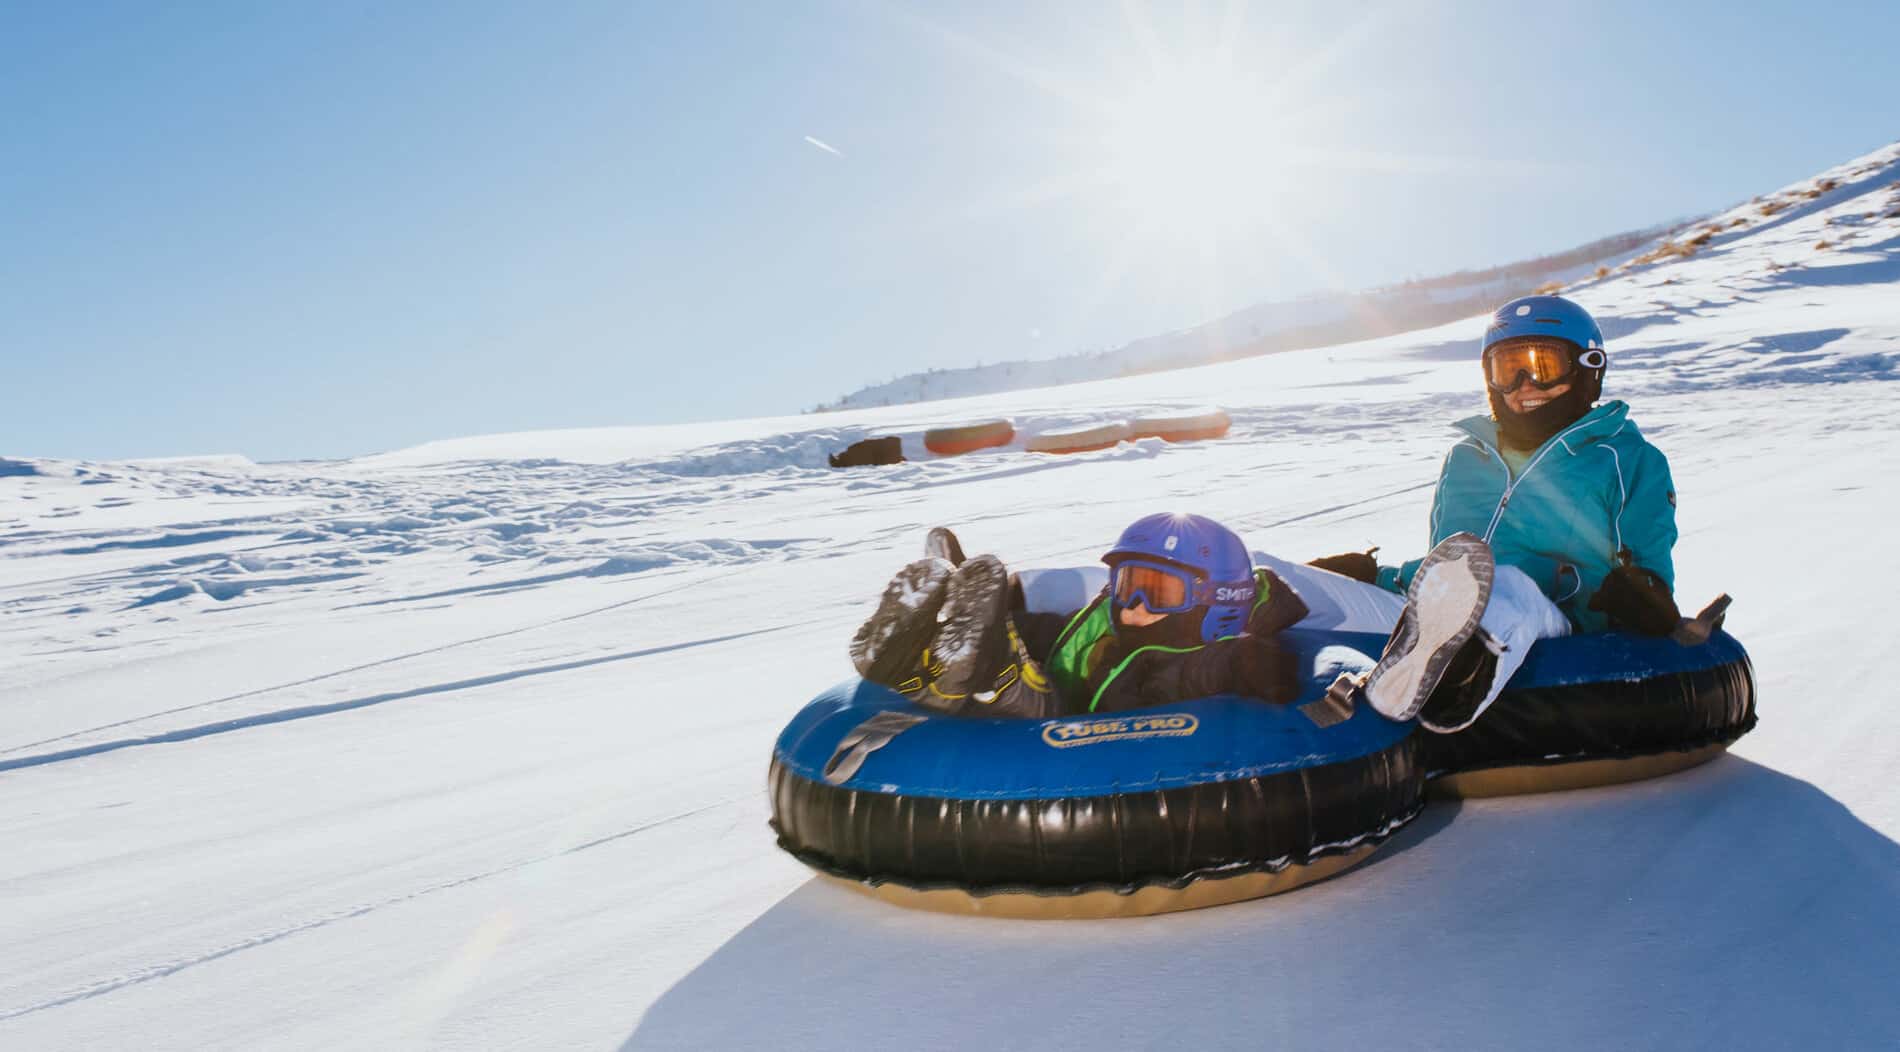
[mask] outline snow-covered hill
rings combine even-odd
[[[1170,505],[1224,518],[1258,547],[1298,558],[1381,543],[1392,556],[1416,554],[1449,420],[1479,408],[1475,317],[1408,334],[1147,376],[930,404],[720,424],[480,437],[338,463],[0,461],[0,1047],[916,1048],[1301,1047],[1887,1047],[1900,1040],[1900,787],[1886,539],[1900,493],[1900,147],[1889,147],[1697,225],[1672,250],[1569,290],[1607,322],[1613,359],[1607,386],[1671,458],[1680,495],[1679,587],[1691,605],[1725,589],[1760,678],[1760,726],[1722,761],[1663,782],[1538,797],[1434,805],[1365,869],[1283,897],[1149,920],[1028,925],[907,913],[821,885],[771,845],[762,777],[775,733],[808,697],[848,673],[843,644],[889,572],[939,522],[1018,564],[1086,563],[1129,518]],[[1005,450],[844,472],[821,468],[823,453],[855,438],[1004,413],[1037,426],[1215,402],[1235,417],[1228,439],[1170,446],[1151,440],[1063,458]]]
[[[1182,368],[1294,349],[1318,347],[1418,330],[1482,312],[1494,304],[1548,285],[1567,283],[1621,265],[1682,228],[1674,225],[1611,236],[1565,252],[1474,272],[1464,272],[1356,292],[1320,294],[1284,302],[1263,303],[1201,325],[1136,341],[1113,350],[1073,354],[1051,359],[1009,361],[908,374],[854,391],[817,411],[873,407],[985,395]]]

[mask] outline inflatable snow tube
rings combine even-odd
[[[1227,411],[1217,408],[1183,415],[1142,417],[1131,421],[1132,437],[1136,439],[1155,437],[1171,443],[1214,439],[1226,435],[1231,426],[1231,419]]]
[[[1471,727],[1452,735],[1420,733],[1419,758],[1435,793],[1471,797],[1550,791],[1640,780],[1679,771],[1713,759],[1755,725],[1755,681],[1747,654],[1736,640],[1719,630],[1704,644],[1686,647],[1668,639],[1613,633],[1582,635],[1540,641],[1493,705]]]
[[[866,466],[885,466],[904,462],[901,437],[897,436],[881,436],[861,440],[853,443],[840,453],[828,455],[829,466],[836,469]]]
[[[1424,786],[1412,726],[1385,720],[1363,704],[1344,714],[1325,700],[1325,688],[1338,672],[1369,668],[1372,656],[1330,633],[1290,632],[1287,637],[1309,663],[1311,676],[1301,705],[1222,696],[1143,710],[1048,720],[962,719],[932,714],[883,687],[854,679],[821,695],[797,715],[779,738],[768,773],[774,826],[780,846],[828,878],[902,906],[940,911],[1032,918],[1134,916],[1209,906],[1277,893],[1342,871],[1361,861],[1421,810]]]
[[[1043,432],[1029,438],[1024,446],[1028,451],[1048,453],[1081,453],[1110,448],[1133,437],[1133,430],[1126,421],[1078,429]]]
[[[924,443],[927,450],[938,455],[958,455],[978,450],[1006,445],[1015,438],[1013,423],[1005,418],[972,425],[930,429],[925,432]]]

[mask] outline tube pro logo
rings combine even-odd
[[[1190,714],[1173,713],[1111,718],[1095,718],[1052,721],[1043,727],[1041,734],[1044,743],[1055,748],[1066,748],[1109,741],[1123,741],[1167,737],[1184,737],[1193,735],[1198,729],[1198,719]]]

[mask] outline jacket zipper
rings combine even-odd
[[[1584,425],[1580,422],[1551,438],[1544,446],[1526,465],[1522,473],[1513,478],[1508,465],[1499,453],[1480,439],[1477,443],[1495,459],[1506,473],[1507,483],[1482,539],[1486,544],[1490,544],[1511,496],[1517,487],[1532,471],[1551,450],[1561,443],[1561,439]]]

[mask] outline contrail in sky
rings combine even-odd
[[[841,157],[843,156],[842,152],[825,142],[810,135],[805,135],[804,140],[815,147],[828,153]]]

